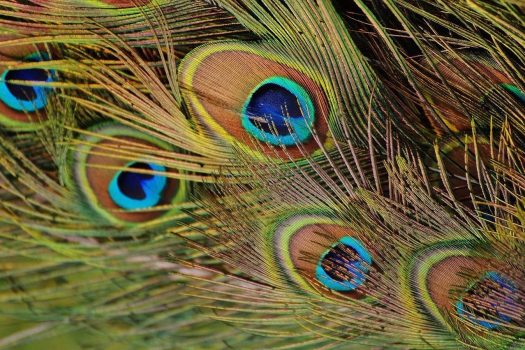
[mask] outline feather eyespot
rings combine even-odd
[[[350,298],[361,298],[367,296],[367,282],[372,272],[377,270],[373,261],[373,254],[366,243],[350,228],[341,221],[322,215],[311,215],[305,214],[283,218],[271,232],[273,249],[272,258],[276,263],[276,270],[285,272],[288,279],[301,289],[324,293],[328,290],[343,293]]]
[[[174,213],[178,211],[178,205],[186,200],[187,190],[186,181],[181,178],[182,172],[159,163],[155,159],[160,159],[162,154],[173,149],[167,144],[155,138],[126,126],[113,123],[102,123],[92,128],[89,135],[78,141],[78,145],[72,156],[74,177],[68,183],[83,197],[90,210],[111,222],[132,224],[151,221],[169,213]]]
[[[198,130],[204,135],[218,139],[229,146],[235,145],[253,156],[265,156],[284,159],[300,159],[319,152],[320,148],[330,144],[329,121],[331,112],[328,101],[327,84],[319,77],[300,65],[292,59],[273,52],[266,47],[256,44],[231,43],[207,44],[195,49],[187,55],[180,64],[179,77],[183,97]]]
[[[365,282],[369,267],[372,263],[372,256],[364,246],[356,239],[348,236],[344,236],[338,242],[322,255],[316,269],[316,279],[326,287],[333,290],[343,292],[348,292],[354,290]]]
[[[449,131],[456,132],[470,131],[472,119],[478,128],[488,129],[493,118],[501,122],[504,118],[504,111],[515,113],[521,102],[525,104],[525,93],[519,89],[505,71],[488,57],[475,55],[465,55],[460,58],[436,58],[434,63],[435,69],[430,68],[430,62],[424,62],[427,69],[420,73],[423,90],[431,107],[426,109],[426,115],[438,135],[443,135]],[[518,104],[513,103],[515,100]]]
[[[459,316],[473,323],[489,330],[497,329],[506,324],[510,323],[513,319],[510,315],[517,304],[513,297],[516,291],[515,283],[498,272],[491,271],[486,273],[469,287],[456,303],[456,311]]]
[[[18,69],[14,68],[4,70],[0,77],[0,113],[4,114],[3,122],[7,125],[22,127],[30,127],[32,122],[39,120],[43,120],[45,116],[44,110],[48,103],[48,98],[52,88],[43,85],[55,81],[56,74],[54,70],[50,70],[39,68],[26,68]],[[23,62],[37,62],[46,61],[50,58],[46,53],[34,52],[24,57]]]
[[[483,342],[483,337],[479,337],[481,331],[499,331],[518,336],[518,334],[507,325],[523,323],[524,311],[520,301],[521,289],[515,281],[519,281],[519,271],[513,271],[516,275],[511,277],[502,271],[509,271],[513,269],[504,262],[494,257],[479,256],[480,247],[473,241],[446,241],[427,247],[414,256],[408,283],[411,287],[416,305],[421,306],[424,314],[438,321],[447,329],[454,329],[460,334],[468,333],[472,335],[470,338],[473,343]]]

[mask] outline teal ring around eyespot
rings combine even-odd
[[[167,183],[167,180],[165,176],[154,175],[152,179],[145,180],[145,185],[153,189],[158,189],[153,193],[148,193],[151,195],[146,195],[144,199],[135,199],[125,196],[121,191],[118,185],[118,177],[126,170],[122,170],[116,173],[109,185],[108,189],[110,196],[115,203],[122,208],[128,210],[132,210],[148,208],[157,205],[161,198]],[[153,171],[166,172],[166,167],[151,163],[146,163],[151,167]],[[126,164],[127,167],[136,162],[136,161]]]
[[[250,92],[249,96],[243,106],[241,114],[241,119],[242,125],[248,133],[260,141],[268,143],[275,146],[279,146],[283,145],[288,146],[295,145],[307,141],[311,136],[311,132],[315,119],[315,111],[313,103],[307,91],[297,83],[287,78],[275,76],[266,79],[259,84]],[[290,127],[293,132],[291,135],[276,135],[262,131],[251,121],[246,111],[253,95],[257,91],[266,84],[275,84],[287,90],[297,97],[302,111],[305,115],[299,120],[295,120],[296,118],[289,118]]]
[[[6,82],[6,77],[10,70],[5,70],[0,77],[0,100],[6,105],[12,109],[18,111],[34,112],[43,108],[47,105],[47,96],[49,88],[41,86],[33,87],[36,97],[30,101],[23,101],[14,96],[9,89]],[[40,61],[47,60],[48,58],[47,54],[36,52],[29,55],[24,58],[25,61],[33,59]],[[49,70],[48,77],[45,82],[49,83],[53,81],[53,77],[55,73],[54,70]]]
[[[171,145],[159,139],[126,126],[113,122],[103,122],[88,128],[93,134],[84,136],[83,141],[73,150],[69,154],[69,159],[73,172],[61,172],[60,175],[67,187],[73,189],[82,197],[80,210],[84,208],[86,215],[97,215],[106,222],[129,225],[133,226],[142,224],[128,221],[117,217],[110,211],[101,205],[96,195],[93,190],[87,177],[87,163],[90,151],[98,143],[105,138],[96,135],[98,134],[111,137],[134,137],[153,144],[164,150],[173,150]],[[171,213],[180,213],[180,209],[173,204],[184,203],[187,199],[189,188],[187,181],[181,179],[178,183],[178,187],[174,196],[169,202],[171,209],[166,209],[166,214]]]
[[[487,321],[479,320],[474,317],[470,315],[465,313],[464,304],[465,303],[461,300],[460,300],[456,302],[456,310],[459,316],[467,318],[470,321],[483,327],[490,330],[496,329],[500,326],[498,324]]]
[[[462,298],[456,302],[456,311],[458,315],[467,319],[473,323],[477,324],[487,329],[492,330],[499,328],[501,325],[498,323],[507,323],[511,321],[510,317],[506,315],[498,313],[498,315],[500,318],[501,322],[497,323],[497,321],[492,322],[478,319],[466,313],[463,300]],[[498,283],[503,283],[507,284],[511,287],[515,288],[511,281],[509,281],[502,277],[499,273],[492,271],[485,273],[481,280],[488,278]]]
[[[347,236],[342,238],[321,256],[316,267],[316,277],[322,284],[328,288],[336,291],[345,292],[353,291],[363,284],[366,279],[365,274],[369,271],[369,267],[372,263],[372,257],[366,248],[357,240]],[[353,249],[354,249],[362,260],[351,265],[355,268],[354,274],[355,274],[353,279],[349,281],[338,281],[329,276],[322,266],[321,264],[326,255],[335,246],[340,243]]]

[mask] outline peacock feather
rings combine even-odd
[[[432,1],[428,0],[0,0],[0,349],[30,350],[35,349],[340,349],[525,349],[525,5],[519,0]]]

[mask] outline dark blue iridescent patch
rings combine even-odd
[[[311,98],[303,87],[291,80],[283,77],[271,77],[260,84],[252,91],[244,106],[242,116],[242,124],[249,134],[259,140],[276,146],[283,145],[288,146],[308,141],[311,136],[311,129],[313,125],[315,112]]]
[[[12,109],[18,111],[32,112],[44,108],[47,104],[47,96],[50,90],[48,87],[33,85],[28,85],[12,82],[17,80],[21,81],[49,83],[53,81],[54,72],[38,68],[31,68],[27,69],[19,69],[5,70],[0,77],[0,100]],[[37,52],[26,57],[23,61],[30,62],[36,62],[48,59],[47,55],[43,54]]]
[[[145,173],[139,171],[166,172],[165,167],[156,164],[143,162],[132,162],[127,165],[125,170],[119,171],[114,177],[110,183],[108,190],[111,198],[117,205],[124,209],[132,210],[148,208],[158,204],[167,185],[167,180],[165,176],[157,174]]]
[[[355,290],[365,282],[367,274],[372,263],[372,256],[364,246],[357,239],[347,236],[342,238],[326,252],[321,257],[316,267],[316,279],[326,287],[330,289],[342,292],[349,292]]]

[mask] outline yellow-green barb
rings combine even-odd
[[[419,349],[525,349],[525,5],[519,0],[295,0],[0,0],[0,349],[282,349]]]

